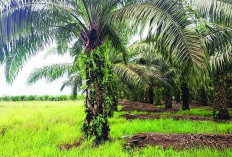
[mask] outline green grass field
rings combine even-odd
[[[0,157],[16,157],[20,156],[37,157],[51,157],[76,156],[80,157],[91,156],[89,157],[97,156],[101,157],[106,156],[114,157],[123,156],[132,156],[165,157],[163,156],[172,157],[183,156],[196,157],[211,157],[215,156],[228,157],[232,156],[232,149],[228,149],[223,151],[208,148],[177,151],[171,149],[167,150],[157,147],[149,147],[142,149],[127,150],[123,148],[124,141],[119,139],[124,135],[132,135],[137,133],[148,132],[171,133],[212,133],[219,134],[228,133],[232,134],[232,122],[222,123],[218,123],[210,121],[203,122],[186,120],[180,121],[175,121],[171,119],[147,120],[144,121],[140,120],[128,121],[123,118],[118,117],[125,112],[115,114],[114,118],[109,119],[109,122],[111,130],[110,134],[113,140],[98,147],[94,147],[91,141],[86,141],[78,148],[74,148],[69,151],[64,150],[60,151],[58,147],[63,144],[72,144],[75,140],[78,141],[82,136],[81,127],[85,116],[84,112],[83,101],[65,101],[63,102],[0,102]],[[190,114],[200,113],[209,115],[210,111],[198,111],[201,109],[193,109]],[[177,114],[187,115],[187,112],[181,112]]]

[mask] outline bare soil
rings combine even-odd
[[[138,119],[143,119],[141,120],[148,119],[156,119],[167,118],[171,118],[175,120],[185,120],[183,119],[195,120],[202,121],[213,120],[212,118],[208,117],[193,116],[177,115],[158,115],[142,114],[123,114],[125,115],[120,116],[129,120]]]
[[[0,130],[0,135],[4,136],[7,130],[7,128],[2,128],[2,130]]]
[[[213,107],[212,105],[205,106],[195,103],[190,103],[190,108],[209,108],[209,109]],[[180,103],[180,105],[181,105],[181,104]]]
[[[182,108],[182,104],[174,101],[173,102],[172,106],[174,106],[170,109],[168,109],[161,107],[156,106],[152,104],[147,103],[135,102],[127,100],[120,100],[119,103],[119,105],[122,105],[123,107],[121,111],[134,111],[151,112],[178,112],[178,110]],[[212,106],[203,106],[199,104],[195,103],[190,103],[190,108],[203,108],[211,110]]]
[[[143,134],[138,134],[133,136],[132,138],[128,139],[128,144],[125,146],[131,148],[137,147],[141,148],[147,146],[147,145],[154,146],[161,146],[165,149],[172,148],[176,150],[188,149],[195,148],[202,148],[206,147],[211,148],[215,148],[221,150],[221,149],[232,148],[232,135],[226,134],[219,135],[213,134],[170,134],[150,133],[141,133]]]
[[[149,112],[171,112],[175,113],[173,112],[178,112],[179,108],[178,107],[174,107],[170,109],[167,109],[162,107],[158,107],[152,104],[144,103],[136,102],[125,100],[120,100],[119,103],[119,105],[122,105],[123,107],[121,111],[126,111],[130,112],[132,111]]]
[[[67,150],[68,151],[73,148],[78,148],[81,144],[81,142],[74,141],[74,143],[72,144],[67,144],[61,145],[57,148],[60,150]]]

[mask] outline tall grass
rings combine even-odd
[[[63,144],[71,144],[75,141],[78,141],[82,136],[81,128],[83,124],[83,120],[85,116],[83,104],[83,101],[42,102],[34,101],[32,102],[0,102],[0,156],[6,157],[25,156],[41,157],[48,156],[54,157],[61,156],[78,156],[82,157],[89,156],[108,156],[112,157],[123,156],[165,156],[169,157],[174,156],[211,156],[232,156],[232,150],[228,149],[224,151],[219,151],[215,149],[197,149],[176,151],[171,149],[167,150],[157,147],[149,147],[142,149],[127,150],[122,147],[125,141],[120,139],[124,135],[132,135],[137,133],[146,132],[173,133],[216,133],[214,134],[232,133],[232,122],[228,123],[219,123],[208,121],[202,122],[186,120],[180,121],[175,121],[171,119],[149,120],[144,121],[140,120],[128,121],[124,118],[120,118],[121,113],[116,113],[114,117],[109,120],[111,131],[110,135],[114,141],[108,142],[98,147],[94,147],[91,142],[86,141],[78,148],[74,148],[69,151],[63,150],[59,150],[58,147]]]

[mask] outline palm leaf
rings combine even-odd
[[[183,65],[180,68],[185,71],[190,71],[186,69],[193,68],[198,70],[204,68],[204,56],[202,46],[199,40],[199,36],[187,28],[191,23],[189,16],[187,15],[187,11],[178,1],[168,0],[159,0],[157,1],[140,4],[128,6],[117,11],[113,15],[116,20],[117,17],[119,23],[121,21],[128,23],[131,28],[137,28],[141,25],[142,31],[149,25],[149,37],[156,36],[150,39],[156,38],[156,42],[157,48],[166,58],[174,58],[171,56],[175,56],[175,64],[179,64]]]
[[[39,51],[43,50],[47,45],[47,44],[51,43],[51,36],[53,35],[49,35],[53,32],[38,36],[35,38],[30,36],[27,38],[21,39],[21,41],[18,41],[14,43],[16,47],[12,47],[9,54],[5,57],[6,64],[5,65],[5,71],[6,79],[8,83],[12,83],[14,80],[19,71],[20,70],[21,70],[24,64],[28,59],[34,55]],[[43,43],[48,43],[46,44]]]
[[[145,88],[149,86],[150,82],[149,78],[145,76],[142,76],[142,73],[141,68],[146,69],[144,66],[136,67],[134,66],[136,65],[129,64],[127,65],[121,64],[120,63],[118,64],[113,65],[113,72],[116,73],[117,77],[122,81],[127,84],[131,86],[136,86],[143,85]]]
[[[55,81],[57,79],[61,77],[66,73],[68,73],[68,75],[70,75],[76,71],[77,71],[77,67],[72,65],[73,64],[53,64],[55,65],[46,66],[42,68],[35,69],[30,75],[27,82],[30,86],[31,85],[35,83],[39,80],[43,78],[44,78],[49,82]]]
[[[113,65],[113,72],[117,75],[118,79],[132,87],[138,87],[145,89],[149,87],[152,83],[152,80],[155,79],[161,81],[165,81],[162,79],[162,75],[161,77],[158,72],[154,67],[150,69],[146,66],[137,64],[129,64],[127,65],[118,63]]]
[[[186,0],[184,1],[188,4],[186,5],[192,5],[193,7],[193,9],[195,9],[206,19],[221,25],[224,26],[232,27],[232,0]]]
[[[215,51],[214,55],[210,56],[209,63],[210,69],[213,74],[220,73],[218,74],[223,73],[227,70],[231,70],[232,60],[232,45],[230,44],[224,47],[219,48],[221,49],[215,50]]]
[[[74,15],[76,10],[75,11],[76,4],[71,1],[40,1],[42,2],[34,1],[18,1],[10,2],[5,1],[1,2],[0,5],[5,6],[0,9],[0,35],[1,33],[0,41],[1,45],[0,50],[0,56],[6,55],[2,58],[0,60],[2,63],[4,59],[7,62],[5,70],[7,82],[12,83],[19,70],[22,69],[23,65],[29,58],[45,48],[47,46],[55,42],[57,43],[57,52],[61,54],[65,53],[69,47],[69,43],[71,43],[76,40],[75,36],[80,36],[80,31],[86,29],[82,22],[78,21],[80,19]],[[76,21],[76,23],[72,23]]]
[[[213,26],[208,25],[206,26],[209,32],[209,34],[203,38],[205,38],[205,43],[207,50],[207,54],[211,56],[212,55],[214,55],[215,50],[221,48],[221,47],[225,47],[229,44],[232,44],[232,40],[231,42],[232,36],[232,29],[231,29],[227,27],[223,27]]]
[[[73,76],[69,77],[69,79],[63,82],[60,90],[63,91],[64,88],[67,87],[71,87],[72,89],[72,98],[75,99],[76,99],[77,93],[79,92],[82,85],[82,80],[83,82],[81,75],[79,73],[75,73]]]

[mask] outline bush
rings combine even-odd
[[[10,96],[6,96],[2,97],[2,100],[5,101],[10,101]]]
[[[32,95],[28,96],[26,100],[29,101],[35,101],[36,100],[36,96],[35,95]]]
[[[68,100],[68,96],[64,95],[60,95],[62,96],[59,96],[60,101],[63,101]]]
[[[85,100],[86,98],[86,96],[84,95],[77,95],[76,101],[77,100]],[[70,98],[71,100],[71,97]]]
[[[47,95],[45,95],[44,98],[45,101],[48,101],[49,100],[49,96]]]
[[[13,101],[21,101],[20,96],[14,96],[10,97],[10,100]]]
[[[24,95],[20,96],[20,100],[23,101],[27,100],[26,99],[26,97],[27,96]]]

